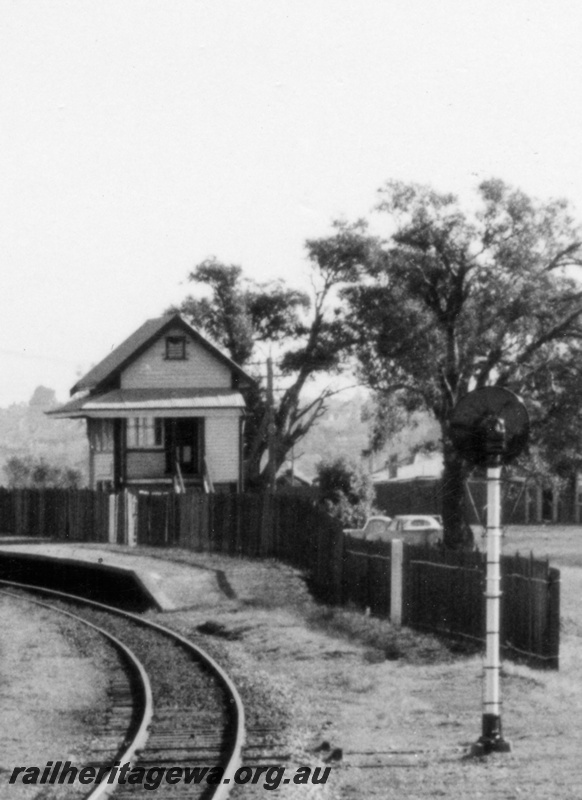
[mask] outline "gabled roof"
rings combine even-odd
[[[203,347],[241,379],[250,383],[254,383],[254,379],[246,373],[243,369],[214,346],[182,318],[180,314],[174,314],[148,320],[93,368],[72,387],[71,396],[81,391],[93,391],[107,385],[125,369],[157,339],[170,329],[180,328],[191,338]]]

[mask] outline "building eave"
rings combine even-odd
[[[106,418],[148,416],[190,416],[200,414],[221,412],[242,415],[245,409],[244,399],[239,391],[222,389],[208,390],[178,389],[117,389],[105,393],[74,398],[67,403],[49,412],[48,415],[58,418]]]

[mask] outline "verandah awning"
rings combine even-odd
[[[205,411],[218,411],[242,413],[245,407],[245,402],[240,392],[228,389],[117,389],[98,395],[87,395],[75,397],[67,403],[49,412],[50,415],[59,418],[159,416],[188,416]]]

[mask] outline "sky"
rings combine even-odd
[[[0,0],[0,406],[27,401],[40,383],[54,389],[63,401],[75,380],[148,318],[158,316],[191,291],[186,278],[197,263],[210,256],[241,265],[249,276],[262,281],[280,278],[295,286],[306,286],[305,239],[330,234],[332,220],[372,216],[378,190],[389,178],[420,182],[470,199],[480,180],[496,176],[542,199],[566,196],[582,214],[582,46],[582,3],[529,0],[77,0]]]

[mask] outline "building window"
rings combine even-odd
[[[89,439],[91,449],[95,452],[112,452],[114,447],[113,440],[113,420],[105,419],[94,419],[89,421]]]
[[[186,341],[185,337],[177,336],[166,337],[166,359],[171,360],[185,360],[186,356]]]
[[[164,431],[162,419],[147,417],[138,417],[128,419],[127,424],[127,447],[130,449],[148,449],[163,448],[164,444]]]

